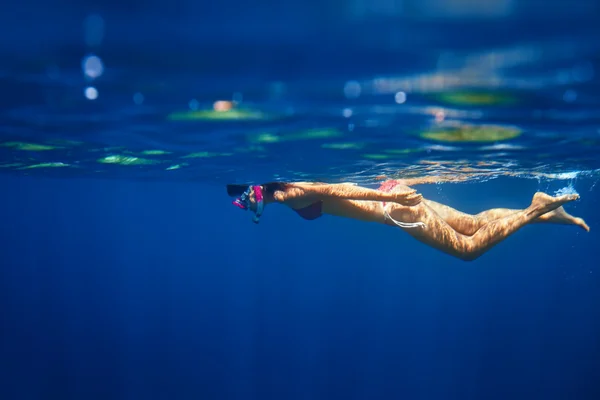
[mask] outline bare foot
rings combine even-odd
[[[560,207],[564,204],[579,199],[579,194],[570,194],[554,197],[542,192],[538,192],[534,194],[533,199],[531,204],[531,208],[536,212],[542,212],[542,214],[552,211]]]
[[[566,211],[562,206],[558,208],[543,215],[538,218],[538,221],[543,222],[557,223],[560,224],[574,225],[578,226],[588,232],[590,231],[590,228],[582,218],[575,217],[566,212]]]
[[[577,217],[575,217],[573,223],[578,226],[585,230],[587,232],[591,231],[590,230],[590,228],[587,224],[584,219]]]

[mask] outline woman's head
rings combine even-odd
[[[264,209],[265,201],[272,198],[275,191],[283,189],[284,183],[274,182],[260,185],[227,184],[227,194],[232,197],[237,197],[233,202],[234,205],[243,210],[251,210],[255,215],[252,220],[256,223],[258,223]]]
[[[253,186],[248,186],[246,190],[238,197],[233,201],[234,205],[243,210],[251,210],[255,215],[253,218],[253,222],[258,223],[263,210],[264,204],[264,199],[262,189],[258,184]],[[240,192],[237,188],[235,192]]]

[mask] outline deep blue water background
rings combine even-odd
[[[260,225],[251,224],[246,213],[234,212],[222,188],[200,184],[2,178],[3,198],[0,217],[3,222],[1,263],[3,399],[74,398],[365,398],[494,398],[595,399],[599,394],[600,283],[597,198],[586,180],[575,183],[583,198],[569,209],[587,218],[593,230],[588,235],[570,226],[540,225],[527,226],[475,262],[466,264],[417,243],[398,229],[326,217],[314,222],[302,221],[284,207],[269,207]],[[492,206],[523,207],[536,189],[548,189],[533,181],[508,180],[481,184],[446,185],[441,189],[421,187],[426,195],[473,212]]]
[[[508,18],[448,18],[428,14],[434,1],[272,2],[106,1],[26,0],[0,12],[0,129],[0,144],[16,140],[41,143],[56,139],[82,140],[84,146],[44,152],[3,146],[0,151],[0,400],[8,399],[437,399],[600,399],[600,301],[598,167],[600,97],[598,1],[519,1]],[[417,242],[398,229],[327,217],[307,223],[285,207],[269,207],[258,226],[230,204],[223,185],[235,181],[294,178],[367,181],[377,174],[398,171],[395,159],[358,160],[362,153],[432,145],[403,133],[428,127],[436,112],[441,106],[455,122],[517,124],[525,131],[511,146],[484,150],[466,143],[441,143],[462,149],[435,148],[400,159],[402,167],[433,160],[497,162],[498,173],[524,177],[416,187],[428,198],[474,213],[493,207],[526,208],[537,189],[552,193],[570,184],[582,197],[566,208],[592,226],[590,234],[572,226],[530,225],[517,232],[475,262],[461,262]],[[441,104],[409,92],[406,107],[383,112],[377,107],[393,105],[394,93],[365,93],[357,100],[345,99],[342,90],[347,79],[368,82],[375,77],[435,73],[439,59],[461,69],[461,54],[483,52],[502,65],[504,50],[524,44],[542,49],[539,62],[525,62],[507,70],[483,63],[483,76],[515,78],[533,86],[523,91],[503,81],[501,86],[523,102],[511,108],[490,106],[479,117],[468,114],[481,105]],[[245,143],[246,130],[290,130],[333,127],[346,131],[340,140],[374,145],[375,150],[335,153],[320,147],[321,142],[289,141],[256,154],[196,159],[177,171],[164,171],[169,164],[132,166],[98,164],[116,145],[136,151],[160,148],[181,154],[203,151],[226,151]],[[188,124],[166,123],[168,112],[186,110],[192,97],[207,106],[240,90],[256,107],[294,107],[301,111],[282,123],[211,125],[198,120]],[[102,16],[107,27],[101,45],[84,41],[84,20],[93,14]],[[104,75],[92,83],[82,76],[81,61],[88,54],[98,54],[105,63]],[[536,173],[586,171],[574,179],[531,179],[530,162]],[[288,95],[271,100],[265,87],[280,81],[290,85]],[[72,164],[73,168],[18,169],[43,162]],[[98,86],[98,101],[84,99],[85,86]],[[405,4],[406,15],[391,11],[390,4]],[[354,107],[353,120],[340,116],[345,107]],[[133,105],[136,91],[146,96],[143,105]],[[456,59],[441,56],[458,50]]]

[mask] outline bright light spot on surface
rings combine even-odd
[[[440,110],[436,112],[435,113],[435,120],[436,122],[440,122],[444,121],[445,117],[445,115],[444,111]]]
[[[96,46],[101,44],[104,36],[104,30],[105,26],[103,18],[97,14],[90,14],[84,21],[84,31],[85,43],[89,46]]]
[[[189,108],[192,110],[198,110],[199,106],[199,102],[195,99],[191,99],[189,103]]]
[[[98,95],[98,92],[96,88],[94,87],[87,87],[85,90],[85,97],[90,100],[94,100],[97,99]]]
[[[519,145],[500,143],[492,145],[480,147],[480,150],[485,151],[489,151],[508,150],[522,150],[526,148],[524,147]]]
[[[400,91],[395,94],[395,102],[398,104],[403,104],[406,100],[406,95],[404,92]]]
[[[82,64],[83,71],[86,76],[93,79],[97,78],[102,75],[104,68],[102,61],[100,58],[94,55],[91,55],[84,58]]]
[[[570,103],[576,100],[577,96],[577,93],[573,90],[569,89],[571,90],[568,90],[564,93],[563,98],[564,101]]]
[[[348,142],[344,143],[330,143],[322,144],[320,148],[329,149],[343,150],[350,149],[360,149],[365,146],[364,145],[363,143],[357,143]]]
[[[452,151],[456,151],[460,150],[459,148],[450,146],[436,145],[425,146],[425,150],[429,152],[434,151],[444,151],[448,152]]]
[[[45,163],[33,164],[19,168],[17,169],[23,170],[27,169],[46,168],[52,168],[67,167],[71,165],[65,163],[59,162],[47,162]]]
[[[133,95],[133,100],[136,105],[140,105],[142,104],[144,100],[144,95],[138,92]]]
[[[343,116],[347,118],[351,117],[353,113],[351,109],[349,108],[345,108],[343,111]]]
[[[232,102],[228,101],[216,101],[213,105],[213,109],[216,111],[222,112],[231,110],[233,106]]]
[[[361,86],[359,82],[355,81],[347,81],[344,87],[344,94],[346,98],[356,98],[360,96],[361,92]]]

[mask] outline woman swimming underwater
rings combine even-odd
[[[448,206],[425,199],[408,185],[435,182],[434,178],[418,178],[404,180],[385,180],[377,190],[360,187],[352,184],[333,184],[302,182],[292,183],[276,182],[259,185],[227,185],[228,196],[240,196],[232,203],[241,208],[255,213],[253,220],[257,223],[265,207],[272,203],[279,203],[289,207],[305,219],[313,220],[325,214],[399,227],[418,240],[434,248],[465,261],[475,260],[494,246],[528,223],[550,223],[576,225],[589,232],[589,228],[583,219],[570,216],[561,205],[579,198],[575,193],[556,197],[540,192],[535,193],[530,206],[522,210],[506,209],[492,209],[473,215],[463,213]]]

